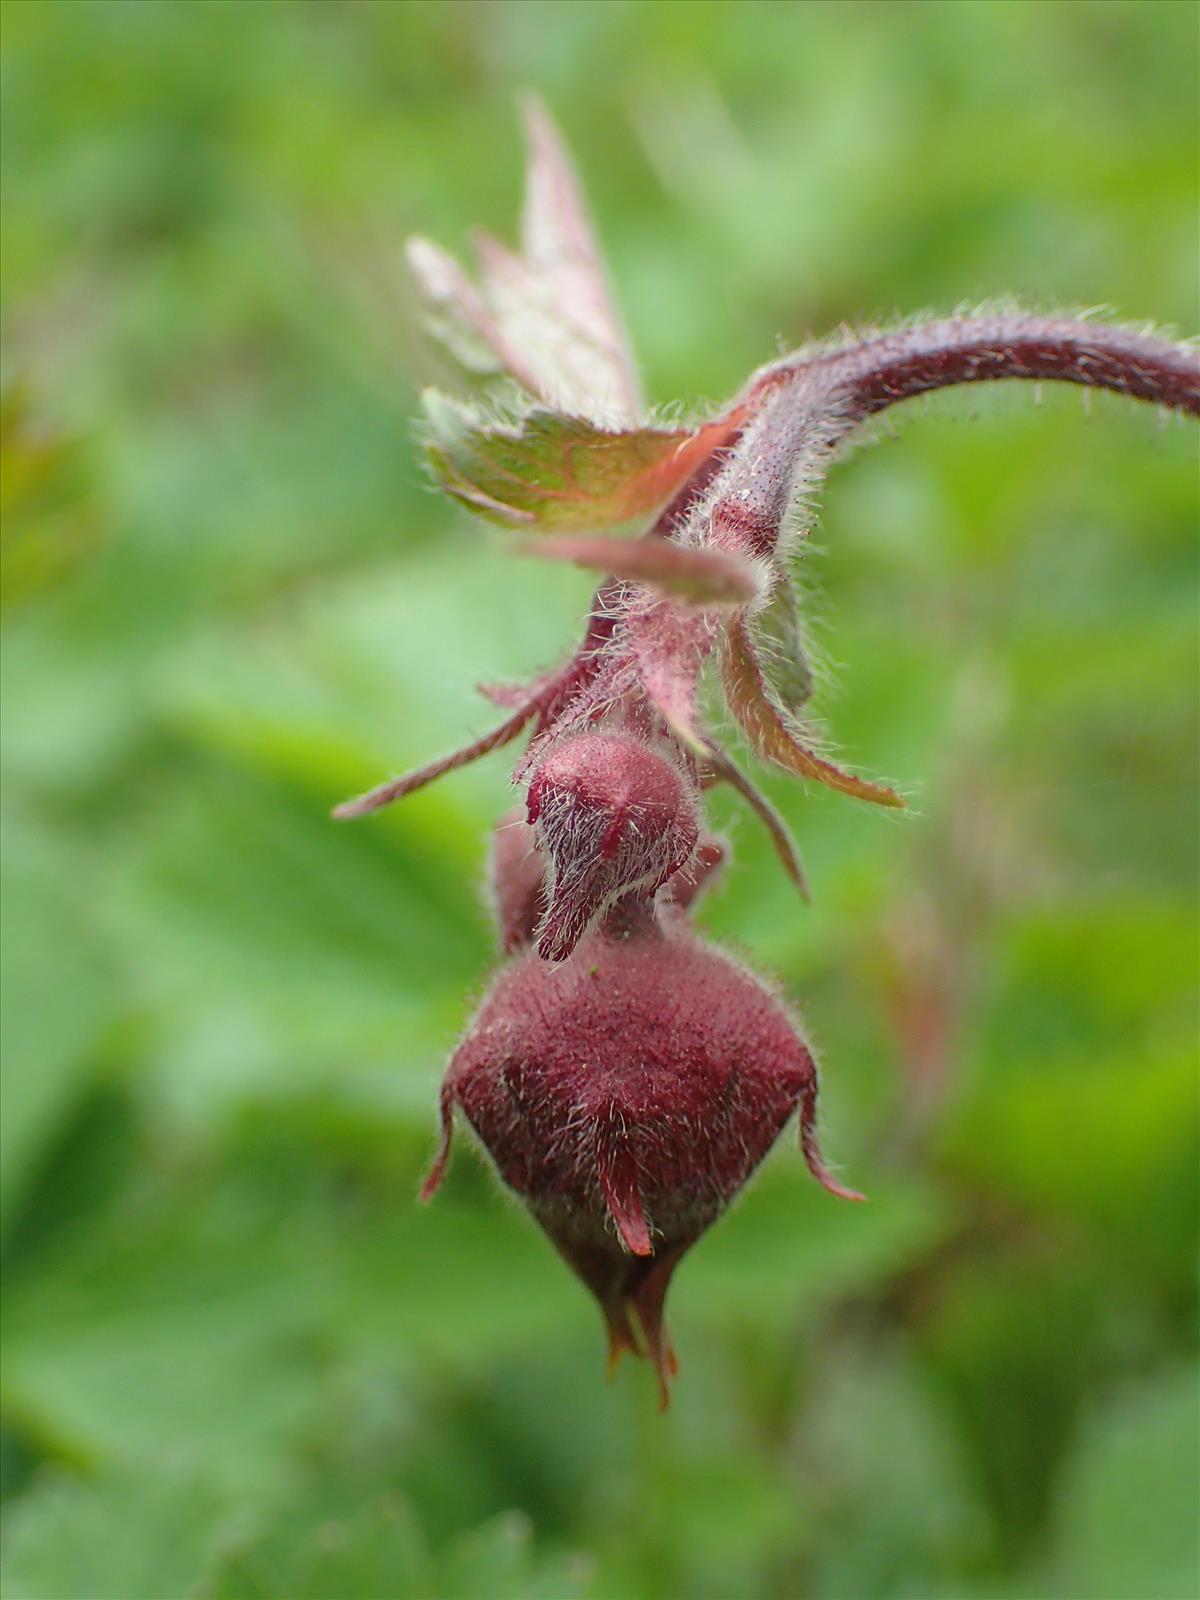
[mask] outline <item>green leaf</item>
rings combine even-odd
[[[540,532],[601,529],[625,523],[662,505],[722,441],[726,425],[714,422],[697,430],[644,428],[607,430],[584,418],[542,409],[531,410],[513,424],[487,423],[476,409],[429,389],[422,397],[428,426],[427,454],[442,489],[469,509],[494,522]]]
[[[153,816],[112,848],[104,880],[114,884],[110,921],[116,940],[140,978],[155,1089],[171,1112],[198,1127],[264,1092],[294,1093],[322,1083],[350,1100],[373,1100],[380,1115],[414,1114],[431,1102],[447,1041],[459,1027],[464,1007],[460,992],[489,950],[482,912],[448,890],[448,872],[438,860],[438,841],[333,824],[310,789],[264,778],[228,762],[193,760],[177,783],[164,787]]]
[[[1088,1393],[1103,1371],[1108,1330],[1099,1312],[1107,1266],[1047,1244],[1042,1254],[994,1247],[961,1259],[940,1273],[937,1310],[911,1330],[911,1343],[958,1434],[960,1446],[990,1517],[993,1560],[1010,1569],[1032,1556],[1043,1538],[1060,1465],[1071,1448],[1075,1427]]]
[[[374,1182],[358,1204],[340,1209],[330,1201],[350,1168],[364,1182],[365,1136],[340,1131],[327,1109],[316,1108],[307,1144],[289,1137],[284,1107],[276,1102],[225,1160],[140,1187],[99,1224],[78,1227],[69,1245],[27,1263],[6,1281],[3,1392],[7,1414],[38,1444],[96,1464],[172,1453],[226,1481],[257,1482],[272,1476],[326,1402],[329,1372],[357,1357],[398,1369],[488,1366],[499,1354],[556,1339],[565,1321],[594,1330],[598,1373],[601,1342],[593,1311],[531,1221],[498,1199],[465,1141],[436,1206],[419,1208],[415,1196],[428,1145],[424,1136],[391,1137],[376,1164],[387,1168],[387,1186]],[[180,1162],[180,1152],[159,1147],[158,1160]]]
[[[4,959],[0,967],[0,1040],[5,1068],[0,1076],[0,1216],[6,1228],[41,1155],[96,1069],[96,1039],[115,1017],[114,973],[105,949],[79,909],[84,863],[71,847],[58,845],[28,821],[6,818],[3,867]]]
[[[990,1191],[1001,1193],[1043,1216],[1077,1219],[1136,1270],[1180,1271],[1180,1289],[1192,1279],[1182,1262],[1197,1219],[1194,1198],[1181,1205],[1180,1195],[1195,1196],[1198,1173],[1192,1127],[1195,1098],[1195,1038],[1191,1031],[1174,1041],[1168,1038],[1140,1046],[1135,1072],[1125,1051],[1045,1052],[1026,1062],[1008,1061],[971,1098],[949,1132],[946,1149],[954,1169]]]
[[[932,1575],[958,1571],[977,1554],[986,1523],[978,1501],[976,1476],[932,1387],[905,1352],[852,1328],[813,1351],[805,1445],[814,1458],[835,1464],[825,1483],[825,1501],[816,1512],[820,1532],[810,1592],[824,1596],[927,1597],[944,1592],[931,1582]],[[963,1600],[965,1587],[952,1591]]]
[[[424,1539],[409,1505],[397,1495],[387,1493],[342,1513],[319,1500],[300,1502],[291,1515],[280,1517],[263,1535],[230,1552],[210,1588],[206,1586],[205,1600],[344,1600],[423,1600],[436,1591],[431,1584],[431,1565]]]
[[[575,1560],[549,1560],[536,1554],[531,1523],[523,1513],[515,1512],[502,1515],[454,1541],[441,1556],[438,1600],[477,1600],[485,1594],[489,1600],[571,1600],[587,1592],[588,1564]]]
[[[1200,1410],[1200,1385],[1195,1370],[1165,1374],[1137,1389],[1120,1392],[1103,1411],[1088,1418],[1063,1476],[1051,1568],[1055,1581],[1045,1592],[1070,1600],[1083,1595],[1097,1600],[1194,1600],[1200,1571],[1200,1472],[1196,1425]]]
[[[206,1570],[221,1541],[238,1526],[239,1504],[228,1490],[219,1490],[204,1479],[159,1464],[147,1472],[119,1471],[94,1483],[58,1477],[43,1480],[6,1515],[0,1567],[6,1600],[176,1600],[197,1594]]]
[[[102,1228],[78,1228],[69,1246],[9,1277],[6,1288],[3,1388],[6,1413],[42,1448],[103,1468],[116,1462],[171,1457],[224,1483],[257,1483],[276,1469],[290,1437],[319,1404],[322,1363],[311,1338],[327,1307],[309,1276],[319,1263],[303,1261],[304,1229],[298,1225],[292,1245],[278,1219],[240,1195],[209,1204],[196,1188],[178,1202],[160,1186],[146,1186]]]

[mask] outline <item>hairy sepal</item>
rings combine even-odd
[[[648,586],[663,596],[689,605],[742,607],[754,603],[763,591],[766,576],[763,564],[717,550],[686,549],[660,538],[649,537],[627,540],[601,535],[562,535],[517,546],[518,554],[570,563]]]
[[[702,666],[719,641],[729,614],[716,608],[688,610],[661,598],[653,598],[630,614],[626,619],[622,642],[632,664],[639,688],[673,735],[693,756],[704,757],[707,747],[697,721],[697,696]]]
[[[801,737],[792,719],[771,692],[743,621],[734,617],[726,630],[723,670],[728,705],[759,754],[781,767],[851,796],[890,808],[904,808],[905,800],[892,789],[851,774],[815,752]]]

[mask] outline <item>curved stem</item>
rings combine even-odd
[[[754,392],[794,380],[819,386],[841,410],[845,421],[854,424],[894,404],[934,390],[961,384],[1007,379],[1065,382],[1112,391],[1200,416],[1200,358],[1195,350],[1155,336],[1100,323],[1013,313],[937,320],[867,340],[847,348],[779,364],[759,376]]]
[[[683,511],[708,525],[720,525],[724,547],[759,554],[777,549],[791,513],[808,500],[824,476],[840,443],[861,423],[890,406],[940,388],[1005,379],[1067,382],[1116,392],[1200,416],[1200,356],[1189,347],[1119,327],[1014,313],[933,321],[822,353],[798,354],[761,371],[747,389],[741,406],[754,415],[733,446],[718,454],[722,470],[702,481],[703,493]]]

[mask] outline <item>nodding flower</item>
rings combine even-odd
[[[807,717],[813,678],[789,562],[802,555],[817,491],[846,440],[882,410],[939,388],[996,380],[1057,381],[1107,390],[1200,416],[1200,365],[1195,350],[1141,330],[1002,307],[845,336],[800,350],[758,369],[715,414],[685,426],[650,418],[566,151],[542,106],[526,105],[529,171],[519,250],[478,236],[478,282],[428,240],[412,240],[408,258],[438,337],[484,404],[426,391],[427,457],[440,487],[462,506],[517,535],[517,554],[573,563],[601,574],[575,654],[529,684],[483,688],[505,717],[481,738],[337,807],[338,818],[360,817],[527,735],[514,777],[526,801],[503,821],[492,844],[492,896],[505,964],[452,1058],[441,1095],[442,1144],[423,1191],[430,1198],[444,1171],[456,1107],[474,1128],[500,1173],[603,1307],[613,1359],[631,1349],[654,1362],[664,1400],[677,1363],[663,1324],[663,1299],[678,1261],[744,1185],[794,1112],[809,1169],[832,1193],[854,1199],[823,1167],[815,1136],[816,1066],[795,1022],[772,990],[691,930],[689,907],[725,861],[724,847],[703,833],[703,793],[726,782],[765,826],[783,869],[807,899],[807,878],[783,818],[715,739],[698,691],[705,666],[717,666],[726,709],[758,759],[875,805],[904,807],[896,790],[846,770],[821,750]]]
[[[503,1183],[516,1194],[602,1308],[613,1366],[624,1350],[649,1358],[655,1368],[664,1406],[677,1362],[662,1314],[668,1285],[680,1260],[741,1190],[794,1113],[798,1115],[802,1151],[815,1178],[836,1196],[861,1199],[832,1176],[822,1161],[815,1132],[817,1077],[815,1060],[793,1017],[774,992],[725,953],[699,941],[686,916],[701,879],[720,865],[721,846],[707,839],[696,853],[696,871],[680,877],[680,898],[636,890],[611,906],[565,962],[549,964],[526,941],[501,971],[452,1057],[441,1093],[442,1143],[422,1193],[431,1199],[447,1166],[455,1110],[461,1111],[490,1156]],[[540,892],[523,864],[508,904]],[[534,922],[528,911],[506,925]]]

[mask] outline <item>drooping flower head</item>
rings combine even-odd
[[[852,1198],[823,1167],[815,1138],[816,1066],[787,1010],[769,989],[690,930],[687,908],[724,861],[725,849],[703,831],[702,795],[718,782],[732,786],[768,830],[782,867],[807,896],[801,859],[781,817],[712,735],[698,693],[705,664],[718,663],[726,707],[757,758],[886,808],[905,804],[896,790],[848,771],[823,752],[806,718],[812,682],[789,564],[802,553],[815,492],[846,439],[884,408],[941,387],[1001,379],[1052,380],[1097,387],[1200,415],[1200,363],[1189,347],[1093,320],[1033,316],[1011,309],[925,322],[806,348],[758,370],[717,414],[693,426],[665,425],[649,417],[569,162],[545,110],[526,105],[529,172],[519,251],[478,235],[478,283],[433,243],[412,240],[408,256],[436,334],[484,403],[425,392],[427,458],[444,492],[506,531],[520,554],[574,563],[601,573],[578,650],[532,683],[483,689],[507,715],[484,737],[336,808],[343,819],[367,813],[528,734],[514,774],[526,800],[497,830],[492,849],[493,900],[502,950],[509,958],[455,1053],[442,1092],[443,1144],[424,1191],[430,1197],[442,1177],[456,1107],[473,1126],[499,1171],[602,1305],[613,1353],[632,1348],[655,1362],[664,1395],[676,1362],[662,1323],[663,1296],[678,1260],[744,1184],[795,1111],[807,1164],[828,1190]]]

